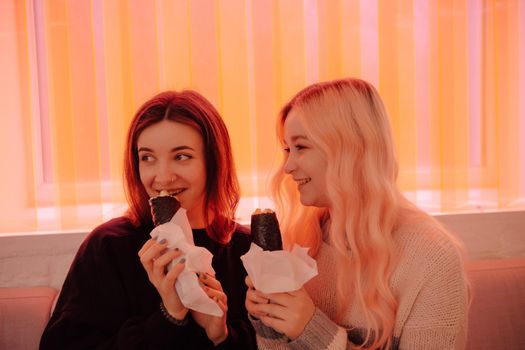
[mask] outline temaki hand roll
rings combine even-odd
[[[173,196],[169,195],[167,191],[161,191],[160,195],[149,199],[149,203],[151,208],[151,212],[154,224],[156,226],[169,222],[173,217],[180,207],[180,202]]]
[[[283,249],[280,229],[279,228],[279,224],[275,212],[269,209],[262,210],[258,209],[251,215],[251,231],[253,243],[256,244],[264,250],[274,251]]]

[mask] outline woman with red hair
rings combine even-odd
[[[465,347],[468,295],[459,243],[435,220],[404,198],[396,184],[398,169],[388,117],[380,97],[373,85],[358,79],[347,79],[315,84],[299,92],[283,108],[278,121],[278,135],[284,150],[284,162],[274,178],[272,186],[285,246],[296,244],[311,248],[310,253],[316,260],[319,273],[301,289],[288,293],[266,294],[256,291],[248,277],[247,309],[252,316],[260,349],[403,349],[461,349]]]
[[[128,131],[124,168],[124,180],[129,209],[125,215],[109,221],[94,229],[80,247],[65,281],[55,309],[41,339],[40,349],[209,349],[217,347],[224,349],[256,349],[254,331],[248,319],[244,301],[247,286],[243,283],[246,273],[239,257],[249,249],[251,238],[248,230],[234,222],[234,216],[240,196],[228,132],[222,119],[210,102],[194,91],[173,92],[169,91],[157,95],[145,103],[137,112]],[[217,275],[199,274],[199,281],[204,291],[217,303],[224,313],[222,317],[208,315],[186,308],[182,303],[173,285],[184,268],[185,260],[177,249],[168,251],[166,241],[153,239],[149,235],[154,227],[148,200],[165,191],[176,197],[185,210],[192,230],[194,243],[209,250],[213,255],[212,265]],[[178,262],[168,271],[167,267],[175,258]]]

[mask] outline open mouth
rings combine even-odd
[[[311,178],[305,178],[303,179],[299,179],[295,180],[299,186],[303,185],[311,181]]]
[[[179,189],[175,191],[171,192],[170,193],[171,196],[176,197],[186,190],[185,188],[183,189]]]
[[[172,191],[163,190],[157,191],[158,193],[158,195],[167,195],[174,196],[174,197],[180,194],[186,190],[185,188],[181,188],[183,189],[179,189]]]

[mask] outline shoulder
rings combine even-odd
[[[114,218],[96,227],[86,238],[82,244],[81,249],[103,248],[115,242],[130,240],[135,240],[143,238],[142,236],[146,236],[148,232],[146,228],[133,225],[129,218],[123,216],[121,217]]]
[[[400,285],[418,285],[417,289],[431,280],[441,283],[445,281],[458,283],[462,284],[464,279],[463,252],[460,243],[444,228],[440,225],[429,220],[428,222],[403,226],[394,232],[394,243],[396,247],[397,262],[397,267],[393,277],[393,283]]]
[[[242,225],[238,223],[236,223],[234,234],[237,234],[246,237],[250,238],[250,233],[251,235],[250,229],[248,226]]]
[[[433,259],[444,260],[455,260],[459,258],[461,254],[460,252],[461,248],[459,241],[450,233],[445,228],[429,219],[430,220],[415,224],[410,224],[402,226],[395,231],[393,235],[395,244],[401,255],[408,256],[416,260],[428,261]]]
[[[240,250],[244,252],[248,252],[252,239],[250,229],[246,226],[236,223],[234,231],[232,234],[230,242],[227,244],[237,250]]]
[[[131,221],[126,217],[125,216],[114,218],[94,228],[90,234],[89,233],[88,239],[95,241],[100,240],[122,237],[129,235],[133,231],[134,227]]]

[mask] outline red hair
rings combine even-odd
[[[171,91],[162,92],[144,103],[138,110],[133,119],[128,131],[124,161],[124,185],[129,208],[127,215],[135,225],[153,225],[149,203],[149,197],[140,179],[137,140],[142,131],[148,127],[164,120],[173,121],[191,126],[201,133],[204,146],[206,177],[206,187],[204,203],[205,208],[204,215],[208,235],[217,242],[224,243],[228,242],[235,227],[234,217],[240,196],[240,192],[233,159],[229,135],[224,122],[218,112],[208,100],[195,91],[186,90],[181,92]],[[212,223],[208,214],[209,209],[214,213]]]

